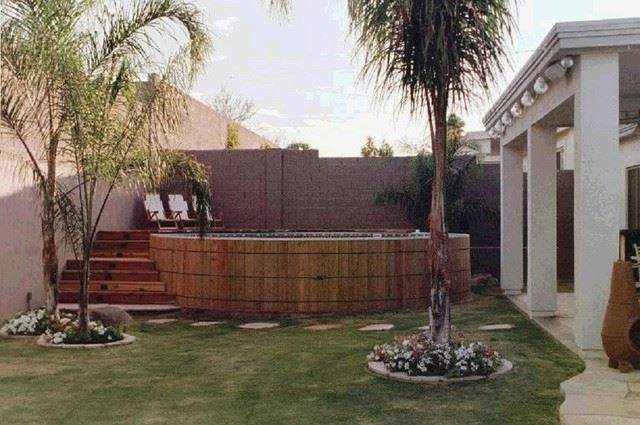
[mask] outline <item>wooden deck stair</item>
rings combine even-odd
[[[102,231],[98,233],[92,253],[91,265],[90,303],[127,304],[175,304],[175,297],[166,293],[166,286],[161,280],[155,262],[149,258],[149,244],[150,232],[145,230],[128,230],[124,231]],[[74,303],[78,301],[79,295],[79,282],[81,266],[81,262],[76,260],[68,260],[61,276],[60,287],[60,302],[67,303]]]

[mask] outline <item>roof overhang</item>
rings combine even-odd
[[[483,118],[483,123],[486,129],[490,129],[499,121],[501,116],[510,109],[513,104],[518,101],[526,90],[530,90],[537,78],[551,65],[566,56],[576,55],[595,50],[608,50],[621,51],[633,49],[640,49],[640,18],[619,19],[590,21],[565,22],[555,24],[539,46]]]

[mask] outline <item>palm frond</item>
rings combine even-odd
[[[62,236],[66,245],[69,246],[77,259],[81,255],[82,239],[82,233],[78,225],[82,220],[81,213],[72,194],[73,191],[59,183],[56,191],[55,202],[56,202],[55,217],[57,227],[62,229]]]
[[[13,176],[18,183],[27,185],[34,184],[40,189],[43,187],[43,182],[38,173],[35,169],[32,162],[22,154],[18,154],[0,149],[0,170],[4,170],[8,174]]]
[[[177,0],[135,0],[128,6],[113,7],[114,11],[101,14],[98,23],[98,30],[93,29],[86,34],[90,51],[89,70],[93,71],[105,66],[125,60],[137,69],[150,63],[152,51],[160,54],[162,50],[157,44],[153,36],[156,32],[171,35],[171,24],[175,24],[184,31],[187,38],[188,63],[189,67],[188,76],[192,80],[201,69],[211,48],[211,44],[201,12],[190,3]]]
[[[288,19],[291,12],[291,0],[262,0],[267,6],[269,10],[276,19],[284,20]]]
[[[357,40],[357,48],[364,56],[365,65],[360,76],[374,82],[379,98],[387,98],[394,93],[400,93],[402,104],[408,104],[413,112],[426,106],[433,110],[437,100],[467,105],[475,94],[486,93],[502,72],[507,54],[506,48],[514,29],[514,18],[510,11],[511,0],[472,0],[468,1],[416,0],[348,0],[348,9],[351,20],[351,29]]]

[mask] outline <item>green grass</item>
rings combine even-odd
[[[583,370],[580,360],[548,337],[501,298],[484,296],[472,303],[454,306],[453,315],[456,332],[463,331],[467,337],[487,341],[515,363],[515,370],[509,375],[490,381],[449,385],[421,386],[384,380],[365,372],[366,356],[372,346],[411,332],[426,321],[424,312],[415,312],[294,319],[283,321],[280,329],[253,331],[237,329],[238,319],[229,320],[222,327],[190,328],[187,320],[167,325],[147,325],[142,320],[129,331],[139,338],[134,345],[109,349],[89,351],[52,350],[36,347],[34,341],[0,340],[0,423],[13,424],[313,424],[558,424],[558,407],[562,400],[558,384]],[[500,322],[515,323],[516,330],[484,334],[475,330],[479,325]],[[392,332],[360,333],[356,328],[373,322],[392,322],[397,326]],[[302,327],[317,322],[343,323],[344,329],[312,332]]]

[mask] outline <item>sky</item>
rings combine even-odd
[[[287,20],[278,19],[269,12],[263,0],[192,0],[201,8],[213,37],[214,50],[205,69],[190,94],[206,103],[211,101],[222,87],[236,96],[253,100],[257,113],[246,125],[283,146],[293,142],[304,142],[319,150],[320,156],[359,156],[361,147],[369,135],[379,141],[384,139],[393,144],[397,154],[409,153],[404,146],[424,144],[427,129],[425,117],[411,117],[407,111],[399,111],[394,101],[381,102],[375,98],[371,84],[358,78],[362,62],[354,53],[354,39],[349,35],[346,0],[292,0],[292,12]],[[466,111],[458,111],[467,124],[466,131],[482,130],[481,117],[542,40],[555,22],[640,16],[640,2],[629,0],[520,0],[517,12],[519,30],[511,49],[511,68],[490,95],[485,97]]]

